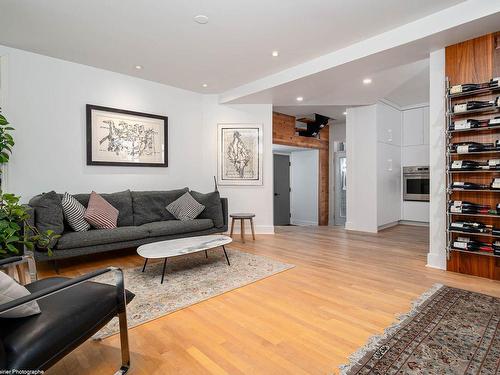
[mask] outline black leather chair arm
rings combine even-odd
[[[0,261],[0,266],[3,266],[12,263],[22,261],[23,257],[21,256],[13,256],[8,258],[2,259]]]
[[[40,299],[82,283],[91,279],[109,272],[114,271],[118,273],[117,286],[117,297],[120,312],[125,308],[125,293],[123,277],[123,273],[121,269],[114,267],[107,267],[109,268],[94,271],[78,277],[62,282],[61,283],[33,293],[10,302],[0,305],[0,313],[4,313],[29,302]]]

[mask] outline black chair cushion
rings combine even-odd
[[[92,282],[86,282],[51,295],[38,301],[41,310],[41,314],[24,318],[12,319],[0,319],[0,338],[3,344],[6,357],[4,367],[8,369],[46,369],[63,357],[94,334],[117,314],[117,291],[115,286]],[[69,279],[60,277],[55,277],[37,281],[27,285],[26,288],[32,293],[60,283]],[[134,293],[126,291],[127,304],[133,299]]]

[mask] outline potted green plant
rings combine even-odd
[[[53,241],[60,236],[51,231],[41,232],[35,227],[31,226],[28,222],[30,216],[26,208],[19,203],[20,197],[0,190],[0,257],[7,257],[18,254],[23,251],[24,247],[32,250],[35,246],[46,249],[51,256],[52,252],[50,246]],[[9,124],[6,118],[0,113],[0,164],[4,165],[9,161],[11,152],[15,142],[10,132],[14,130]]]

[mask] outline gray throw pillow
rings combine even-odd
[[[30,292],[23,286],[19,284],[9,276],[3,272],[0,272],[0,304],[7,303],[22,297],[30,295]],[[33,301],[6,312],[0,314],[0,318],[18,318],[25,317],[41,313],[41,311],[36,301]]]
[[[176,200],[168,205],[166,208],[176,219],[184,221],[188,220],[192,220],[196,218],[206,207],[199,203],[187,192]]]
[[[224,226],[224,221],[222,205],[220,198],[219,192],[217,191],[205,194],[194,191],[189,192],[195,200],[201,204],[205,206],[205,208],[198,218],[203,219],[212,219],[215,227],[220,228]]]

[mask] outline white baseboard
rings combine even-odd
[[[429,227],[429,222],[416,221],[406,220],[401,220],[400,219],[399,224],[404,225],[421,226]]]
[[[262,225],[255,225],[255,233],[258,234],[274,234],[274,226]],[[238,223],[235,223],[235,228],[234,226],[233,234],[240,234],[240,227]],[[249,224],[248,223],[245,227],[245,234],[247,235],[251,234],[251,229]],[[229,230],[225,234],[230,233],[230,223],[228,229]]]
[[[427,256],[427,267],[439,269],[444,270],[446,270],[446,255],[432,253],[428,253]]]
[[[396,226],[397,225],[401,223],[398,221],[394,221],[396,222],[392,222],[382,225],[378,226],[378,230],[381,230]]]
[[[318,221],[312,221],[300,220],[292,219],[291,222],[292,225],[303,226],[316,226],[318,225]]]

